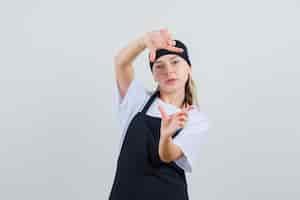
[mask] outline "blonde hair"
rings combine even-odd
[[[189,74],[189,76],[185,86],[185,99],[184,97],[183,105],[191,105],[195,104],[199,109],[200,107],[199,102],[197,96],[196,90],[196,86],[195,82]]]

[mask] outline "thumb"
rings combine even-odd
[[[159,105],[158,107],[163,120],[165,120],[169,119],[169,117],[165,111],[162,107],[162,106]]]
[[[153,62],[156,56],[156,49],[154,48],[152,49],[150,49],[150,61]]]

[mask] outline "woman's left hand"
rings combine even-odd
[[[180,111],[176,113],[171,115],[167,115],[166,111],[160,106],[158,107],[162,117],[161,126],[160,131],[161,137],[166,138],[173,136],[178,129],[184,127],[188,119],[188,112],[191,108],[191,106],[187,105],[189,106],[186,106]]]

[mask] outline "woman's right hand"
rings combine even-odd
[[[194,108],[193,107],[189,105],[184,106],[184,108],[180,111],[171,115],[168,115],[161,105],[159,105],[158,108],[160,112],[162,121],[161,119],[160,138],[164,139],[167,138],[168,138],[174,135],[176,131],[180,128],[184,128],[186,123],[188,119],[188,111],[189,111]]]
[[[156,54],[156,50],[161,49],[166,49],[170,51],[178,52],[182,52],[184,50],[181,48],[175,47],[176,43],[176,41],[172,39],[172,37],[168,30],[166,29],[159,29],[161,30],[148,32],[144,35],[144,37],[143,41],[147,49],[148,48],[150,51],[150,61],[153,62],[155,58]]]

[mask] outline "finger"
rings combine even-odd
[[[181,113],[176,117],[181,118],[183,117],[188,118],[188,113],[187,112],[183,112]]]
[[[176,119],[174,120],[178,121],[182,121],[186,122],[188,119],[189,118],[188,115],[179,115],[181,116],[176,116]]]
[[[166,49],[174,52],[180,52],[178,53],[185,51],[181,48],[172,46],[168,46],[167,48],[166,46]]]
[[[150,52],[150,60],[152,63],[155,59],[156,55],[156,49],[151,49]]]
[[[176,116],[176,117],[180,117],[183,116],[188,117],[188,113],[185,111],[181,111],[177,113]]]
[[[178,127],[183,128],[185,127],[185,123],[183,122],[178,122],[177,125]]]
[[[164,28],[160,30],[160,32],[163,36],[164,38],[165,36],[165,39],[171,40],[171,35],[168,30],[167,28]]]
[[[171,37],[171,35],[167,29],[162,29],[161,32],[162,35],[167,42],[168,47],[169,46],[173,46],[174,43]]]
[[[181,121],[186,122],[188,118],[187,116],[180,116],[178,119],[178,121]]]
[[[188,110],[186,108],[182,108],[181,110],[176,113],[179,115],[184,114],[188,114]]]
[[[158,31],[160,31],[160,33],[165,33],[167,30],[167,28],[162,28]]]
[[[168,40],[168,44],[171,48],[172,47],[176,45],[176,41],[170,38]]]
[[[176,46],[176,41],[174,40],[172,40],[172,42],[171,46]]]
[[[189,114],[187,110],[186,112],[183,113],[186,113],[182,116],[184,116],[188,119],[189,118]]]
[[[172,38],[171,34],[167,28],[166,30],[166,36],[169,41],[171,41],[171,45],[172,45],[174,40]]]
[[[162,107],[162,106],[159,105],[158,107],[163,120],[165,120],[169,118],[169,117],[165,111]]]

